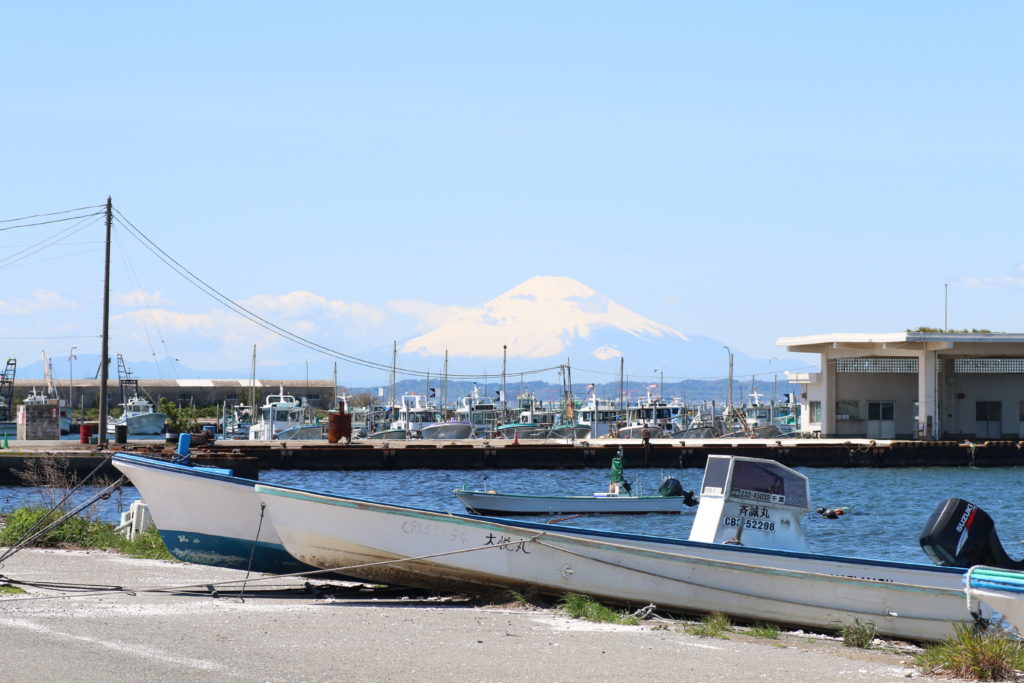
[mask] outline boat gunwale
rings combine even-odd
[[[708,543],[681,539],[609,531],[579,527],[571,527],[572,531],[564,536],[581,536],[586,538],[615,539],[657,543],[670,546],[713,549],[744,554],[756,554],[880,567],[932,572],[939,574],[964,575],[968,569],[925,564],[812,553],[766,548]],[[493,527],[514,527],[551,533],[551,525],[505,518],[424,509],[342,496],[298,488],[257,482],[256,493],[301,499],[344,507],[358,508],[370,505],[387,514],[414,516],[426,519],[441,518],[461,524],[480,524]]]

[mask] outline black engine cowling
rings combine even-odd
[[[950,498],[938,504],[929,517],[919,540],[923,549],[936,564],[944,566],[963,567],[982,565],[1011,569],[1024,569],[1024,562],[1015,561],[1008,556],[998,538],[992,518],[983,510],[974,504],[962,499]]]
[[[683,489],[679,480],[673,477],[665,477],[658,488],[658,495],[674,497],[683,495]]]

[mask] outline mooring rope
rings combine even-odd
[[[299,572],[253,577],[251,582],[272,581],[289,578],[301,578],[330,573],[342,573],[351,570],[379,566],[392,565],[466,553],[481,550],[503,548],[533,541],[548,532],[541,532],[532,537],[511,541],[484,545],[432,554],[378,561]],[[216,586],[222,587],[243,584],[243,590],[248,577],[241,579],[167,586],[145,587],[118,587],[125,594],[148,593],[158,593],[182,591],[189,589],[201,589],[205,592],[210,592],[210,588]],[[39,600],[47,600],[84,597],[100,594],[109,594],[110,590],[105,590],[63,595],[19,597],[5,598],[4,603]],[[15,582],[16,581],[4,577],[4,581]]]

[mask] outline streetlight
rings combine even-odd
[[[733,353],[729,346],[723,345],[723,348],[727,350],[728,356],[728,371],[727,400],[727,404],[730,410],[732,409],[733,401],[732,395],[733,393]]]
[[[78,346],[72,346],[69,352],[68,363],[69,361],[69,397],[68,401],[70,413],[73,422],[74,411],[73,400],[73,361],[76,357],[74,353]]]

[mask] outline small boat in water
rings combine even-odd
[[[655,605],[662,610],[691,613],[719,611],[743,619],[830,629],[858,621],[874,624],[879,634],[919,641],[938,641],[953,634],[955,623],[975,623],[983,629],[994,614],[983,598],[969,606],[964,587],[965,568],[823,555],[810,552],[799,523],[809,506],[807,477],[777,462],[745,457],[711,455],[705,472],[699,506],[689,541],[447,513],[262,484],[256,486],[285,548],[300,561],[373,581],[439,589],[481,591],[530,589],[553,595],[576,592],[618,604]],[[954,539],[951,552],[955,561],[975,563],[976,559],[962,554]],[[943,528],[926,536],[933,539],[959,535],[953,527]],[[1018,629],[1021,611],[1005,607],[1002,613],[1018,619]]]
[[[454,494],[470,513],[486,515],[606,514],[663,513],[680,513],[683,505],[692,506],[697,504],[692,491],[684,491],[679,480],[673,477],[666,477],[659,486],[657,495],[647,496],[632,493],[632,486],[623,476],[624,460],[621,447],[618,455],[612,459],[608,490],[604,492],[596,492],[589,496],[550,496],[498,493],[494,491],[476,491],[463,488],[454,490]]]

